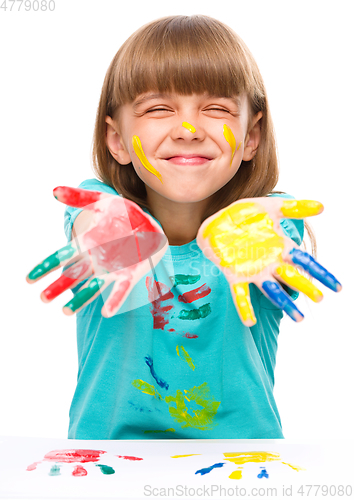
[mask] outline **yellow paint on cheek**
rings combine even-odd
[[[195,127],[188,123],[189,122],[184,122],[183,121],[182,126],[187,129],[192,133],[195,133],[196,131]]]
[[[177,355],[181,357],[189,366],[194,372],[195,366],[192,359],[188,353],[184,348],[183,346],[180,346],[181,352],[180,354],[179,350],[179,346],[177,345],[176,347]]]
[[[226,140],[229,144],[231,148],[232,153],[231,158],[230,165],[231,167],[232,162],[236,149],[236,141],[232,131],[230,127],[225,124],[224,123],[223,129],[223,133]]]
[[[233,271],[235,275],[249,278],[261,272],[265,267],[279,259],[284,248],[284,239],[274,231],[272,219],[261,205],[252,202],[236,203],[224,210],[207,225],[202,233],[204,238],[209,237],[210,244],[220,261],[220,265]]]
[[[132,139],[132,144],[135,152],[142,164],[146,169],[157,177],[158,177],[162,184],[162,177],[160,173],[152,166],[146,157],[146,156],[142,148],[141,142],[138,136],[134,135]]]

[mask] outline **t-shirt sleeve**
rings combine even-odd
[[[71,239],[72,227],[74,222],[76,218],[83,209],[69,206],[66,206],[64,214],[64,230],[68,241],[72,240]],[[82,189],[85,189],[94,191],[98,191],[114,195],[118,195],[117,191],[113,188],[108,185],[103,183],[96,179],[89,179],[82,182],[78,187]]]

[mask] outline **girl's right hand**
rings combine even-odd
[[[33,283],[55,270],[65,265],[69,265],[62,275],[41,293],[42,302],[49,302],[68,289],[72,289],[85,279],[89,278],[72,299],[63,308],[63,312],[68,315],[74,314],[91,302],[109,285],[114,282],[113,287],[101,311],[104,317],[111,317],[117,312],[135,285],[152,267],[157,265],[168,248],[168,241],[161,227],[135,203],[122,197],[78,188],[58,187],[53,190],[54,197],[61,202],[74,207],[84,208],[83,212],[90,212],[89,225],[82,233],[74,237],[71,242],[42,261],[26,277],[27,283]]]

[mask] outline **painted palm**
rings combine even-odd
[[[66,290],[73,288],[84,280],[88,280],[63,308],[65,314],[70,315],[77,312],[91,302],[109,285],[114,283],[102,311],[102,316],[111,317],[117,312],[130,293],[136,283],[160,261],[168,247],[168,241],[160,226],[135,203],[122,197],[70,187],[58,187],[53,192],[56,199],[68,205],[81,208],[92,213],[89,226],[83,233],[78,235],[68,244],[45,259],[30,272],[26,278],[27,282],[32,283],[60,267],[68,265],[60,277],[42,292],[41,299],[45,302],[49,302]]]
[[[280,198],[253,198],[238,201],[221,210],[204,221],[198,232],[197,243],[204,253],[224,274],[229,283],[235,306],[243,323],[248,327],[257,323],[250,299],[249,284],[254,283],[277,306],[282,309],[295,321],[301,321],[303,316],[284,289],[279,285],[278,281],[304,293],[314,301],[319,302],[323,297],[322,292],[294,266],[297,265],[333,291],[341,291],[340,283],[310,255],[301,251],[295,243],[283,233],[280,224],[282,218],[298,219],[319,214],[323,211],[323,206],[318,202],[310,200],[291,200]]]

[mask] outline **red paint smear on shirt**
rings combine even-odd
[[[173,299],[174,295],[166,285],[148,276],[146,279],[146,286],[148,293],[148,298],[152,305],[153,324],[153,329],[159,329],[164,330],[165,325],[169,323],[169,319],[165,316],[173,307],[172,305],[168,306],[162,306],[161,302],[171,299]],[[159,291],[160,297],[155,300],[156,296],[156,289]]]
[[[184,336],[184,337],[192,339],[197,338],[198,338],[198,335],[193,334],[189,333],[186,333]]]
[[[78,465],[78,466],[75,467],[73,473],[72,471],[72,475],[76,477],[85,476],[87,475],[87,471],[83,467]]]
[[[186,292],[181,295],[178,296],[178,300],[181,302],[186,303],[190,303],[201,298],[206,296],[207,295],[211,292],[211,289],[205,284],[193,290]]]
[[[102,454],[106,453],[105,451],[97,450],[84,450],[80,449],[76,450],[55,450],[47,453],[44,458],[45,461],[53,461],[67,463],[72,463],[79,462],[83,463],[92,462],[97,462]]]
[[[128,460],[136,461],[139,460],[143,460],[142,458],[131,456],[121,456],[117,455],[118,458],[122,458]]]

